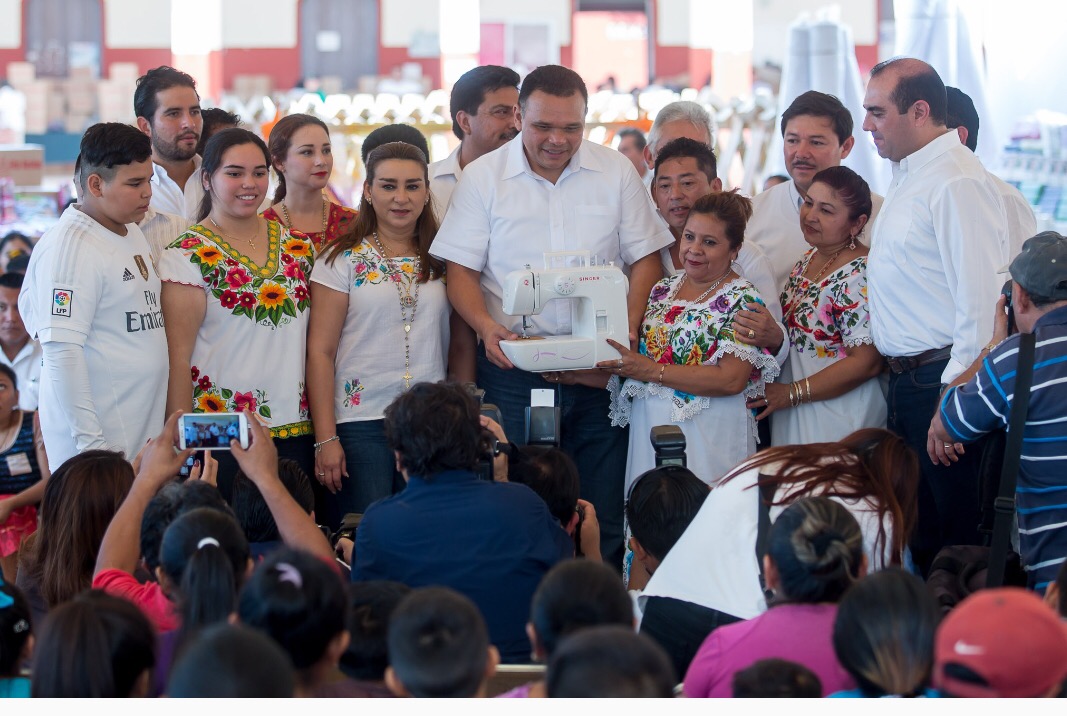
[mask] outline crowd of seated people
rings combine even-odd
[[[459,148],[435,164],[416,128],[384,126],[363,144],[367,175],[358,208],[340,207],[322,194],[334,166],[328,126],[303,114],[280,120],[265,141],[245,128],[221,128],[198,148],[205,128],[193,79],[168,66],[145,73],[134,98],[138,125],[97,124],[84,134],[76,175],[80,199],[36,245],[15,236],[0,243],[0,580],[0,697],[549,697],[1061,697],[1067,677],[1067,567],[1058,464],[1063,420],[1061,325],[1067,325],[1067,240],[1005,210],[1013,199],[963,144],[978,128],[948,126],[957,101],[926,63],[902,58],[872,70],[863,125],[901,177],[884,200],[841,162],[853,148],[852,116],[835,97],[809,91],[781,117],[788,177],[753,200],[723,188],[715,166],[713,120],[699,104],[676,102],[659,113],[646,144],[627,158],[581,138],[587,89],[573,70],[545,65],[522,79],[506,68],[476,68],[458,81],[451,106]],[[562,246],[589,250],[629,270],[629,343],[612,340],[620,357],[581,371],[533,373],[512,366],[499,343],[518,338],[519,318],[500,313],[499,283],[507,272]],[[974,527],[996,488],[978,464],[985,434],[1008,425],[1022,340],[1009,326],[1007,301],[989,290],[1008,259],[1017,330],[1037,336],[1037,365],[1019,483],[1019,548],[1027,585],[977,590],[945,616],[926,582],[939,548],[980,542]],[[552,391],[559,414],[554,447],[528,445],[523,413],[532,388]],[[685,435],[687,466],[659,464],[647,433],[669,423]],[[532,338],[567,331],[566,311],[545,310],[529,322]],[[247,436],[196,416],[243,412]]]

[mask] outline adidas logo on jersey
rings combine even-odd
[[[134,280],[135,278],[134,274],[127,268],[124,271],[122,280],[125,282],[126,281]]]

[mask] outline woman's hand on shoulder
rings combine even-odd
[[[761,348],[766,348],[776,354],[781,348],[784,338],[781,328],[765,305],[755,302],[747,304],[746,309],[738,312],[732,321],[736,342]]]

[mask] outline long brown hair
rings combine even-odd
[[[429,254],[429,248],[437,232],[438,224],[429,190],[428,167],[426,158],[418,148],[404,142],[390,142],[376,148],[367,155],[365,187],[371,185],[375,178],[378,167],[384,161],[395,159],[413,161],[421,166],[430,200],[423,207],[415,226],[416,240],[416,253],[422,266],[418,280],[422,284],[432,277],[441,277],[444,272],[444,263]],[[325,250],[325,260],[332,264],[339,255],[358,246],[365,238],[377,231],[377,216],[371,203],[364,194],[361,200],[357,217],[346,232],[337,237]]]
[[[41,595],[50,607],[63,603],[90,587],[100,545],[107,528],[131,487],[134,477],[133,469],[120,453],[104,450],[90,450],[66,461],[52,474],[45,488],[40,508],[39,530],[29,539],[23,553],[24,566],[37,584]]]
[[[836,443],[820,443],[774,447],[760,452],[728,473],[723,482],[754,468],[760,469],[758,485],[776,489],[783,486],[795,487],[786,496],[771,503],[783,506],[805,496],[822,496],[849,499],[869,499],[877,510],[879,530],[876,546],[878,552],[884,551],[889,541],[885,531],[884,519],[887,513],[892,517],[891,563],[898,566],[916,520],[918,483],[920,471],[917,455],[896,435],[883,429],[869,428],[854,432]]]

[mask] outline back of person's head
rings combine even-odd
[[[126,600],[96,591],[90,591],[52,610],[45,619],[39,633],[34,651],[31,693],[34,698],[84,698],[88,697],[119,698],[144,696],[147,691],[149,676],[155,664],[156,635],[151,624],[138,607]]]
[[[1023,589],[1007,587],[979,591],[968,597],[945,617],[936,633],[933,678],[934,687],[948,696],[987,698],[1028,698],[1060,695],[1067,672],[1067,627],[1037,595]]]
[[[668,465],[654,468],[644,473],[632,484],[625,506],[626,517],[633,537],[645,551],[658,561],[662,561],[681,537],[700,509],[711,489],[691,471],[684,467]]]
[[[781,134],[785,136],[787,124],[794,118],[800,116],[810,116],[826,118],[831,122],[839,144],[843,144],[853,133],[854,122],[850,112],[836,96],[813,90],[809,90],[798,96],[782,114],[780,125]]]
[[[24,594],[17,586],[0,580],[0,679],[18,676],[21,666],[26,659],[31,644],[32,620],[29,604]]]
[[[817,675],[801,664],[777,658],[761,659],[750,666],[735,673],[732,682],[732,697],[737,698],[822,698],[822,684]]]
[[[388,581],[368,581],[351,583],[348,588],[348,616],[349,644],[339,662],[340,670],[350,678],[363,681],[383,681],[389,664],[387,635],[390,619],[397,606],[413,590],[403,583]]]
[[[563,640],[549,662],[547,673],[547,693],[550,698],[671,698],[677,681],[670,659],[660,646],[648,637],[623,626],[606,625],[589,628]]]
[[[237,612],[241,623],[260,630],[276,641],[289,655],[300,676],[311,678],[310,670],[328,658],[336,662],[347,643],[346,620],[346,596],[344,585],[337,572],[321,559],[298,550],[286,547],[274,552],[258,565],[240,593]]]
[[[715,122],[707,108],[696,102],[688,100],[679,100],[666,105],[657,113],[654,121],[648,133],[647,146],[654,157],[658,158],[658,152],[662,149],[660,145],[663,128],[667,125],[676,122],[685,121],[707,137],[704,142],[710,146],[714,143],[716,132]]]
[[[293,668],[289,658],[277,644],[264,634],[247,627],[222,623],[205,629],[190,641],[176,660],[169,676],[166,694],[172,698],[288,698],[294,696],[296,682]]]
[[[888,695],[911,696],[920,694],[928,687],[933,663],[934,638],[940,615],[937,603],[921,579],[900,569],[890,568],[867,576],[857,582],[840,601],[833,630],[833,645],[839,663],[851,675],[865,695],[873,697]]]
[[[511,68],[493,65],[482,65],[467,71],[453,85],[450,96],[450,109],[453,133],[461,142],[465,137],[456,117],[461,111],[473,116],[477,114],[479,106],[484,102],[487,94],[505,88],[519,88],[520,76]]]
[[[534,633],[531,637],[540,660],[551,657],[562,639],[581,630],[600,625],[616,625],[632,628],[634,619],[633,604],[617,572],[602,563],[581,559],[560,562],[545,575],[533,596],[531,604],[530,626]]]
[[[576,465],[570,457],[560,449],[541,446],[523,446],[520,450],[522,458],[509,466],[508,481],[527,485],[544,500],[550,512],[560,523],[563,528],[567,529],[576,513],[576,507],[579,496],[579,475]]]
[[[152,155],[151,139],[137,128],[125,123],[110,122],[94,124],[86,130],[80,141],[79,155],[80,161],[78,176],[80,197],[84,200],[89,196],[88,187],[88,178],[94,174],[99,175],[104,182],[110,182],[115,176],[120,166],[147,161]]]
[[[446,697],[469,698],[480,694],[486,681],[495,670],[497,658],[496,649],[490,646],[485,621],[475,605],[470,599],[450,589],[441,587],[426,587],[414,591],[402,600],[393,613],[388,628],[389,667],[386,674],[386,682],[394,692],[421,698],[439,698]]]
[[[203,507],[215,509],[232,516],[233,512],[216,487],[200,480],[188,480],[184,482],[170,482],[163,486],[149,502],[142,516],[140,536],[140,544],[141,554],[146,568],[153,573],[159,565],[160,546],[167,527],[180,515],[191,510]]]
[[[430,152],[425,135],[413,126],[401,123],[382,126],[374,130],[365,137],[361,146],[361,158],[365,166],[371,152],[381,146],[395,142],[401,142],[415,147],[421,151],[423,162],[429,162]]]
[[[774,522],[769,534],[767,555],[773,564],[778,576],[776,601],[798,603],[837,603],[850,586],[863,575],[865,564],[862,533],[856,520],[844,506],[833,500],[821,497],[807,497],[796,501],[783,511]]]
[[[696,161],[697,167],[707,178],[709,182],[713,182],[717,176],[717,161],[713,149],[707,144],[685,137],[680,137],[667,142],[656,155],[654,176],[658,177],[660,168],[663,163],[672,159],[692,158]]]
[[[390,448],[398,453],[401,465],[408,474],[428,478],[447,470],[473,470],[486,446],[485,433],[481,427],[478,403],[464,386],[453,383],[433,383],[423,382],[402,393],[384,410],[384,431]]]
[[[752,201],[735,189],[730,191],[712,192],[697,200],[690,211],[690,219],[695,215],[711,215],[724,224],[725,235],[731,249],[739,249],[744,241],[744,235],[747,224],[752,215],[753,209]]]
[[[25,277],[24,273],[9,271],[0,275],[0,288],[5,288],[17,290],[21,290]],[[0,241],[0,254],[3,254],[3,243]]]
[[[39,510],[39,525],[26,550],[26,567],[39,586],[40,593],[46,603],[54,607],[90,587],[101,542],[108,526],[131,487],[134,477],[133,469],[120,453],[103,450],[89,450],[66,461],[53,472],[45,487]]]
[[[202,155],[206,144],[213,134],[226,128],[240,127],[241,118],[236,114],[217,107],[201,109],[202,131],[197,145],[196,154]]]
[[[239,470],[234,478],[231,497],[232,508],[235,516],[250,543],[261,543],[281,540],[276,522],[266,502],[257,486]],[[296,461],[288,459],[280,459],[278,466],[279,477],[284,487],[305,512],[310,515],[314,508],[314,495],[309,478]]]
[[[543,65],[531,71],[522,81],[519,96],[519,103],[521,111],[525,112],[526,103],[528,99],[536,90],[552,96],[565,98],[579,93],[584,104],[588,105],[588,93],[586,85],[579,74],[569,68],[558,65]]]
[[[183,630],[186,634],[201,627],[224,620],[235,610],[238,591],[244,579],[250,560],[249,545],[234,518],[220,511],[209,508],[198,508],[185,513],[175,519],[165,531],[160,550],[160,563],[157,572],[165,589],[179,608]]]
[[[956,87],[946,86],[947,108],[946,126],[951,129],[956,129],[962,126],[966,131],[966,139],[965,144],[972,152],[976,150],[980,121],[972,99],[966,94]]]
[[[189,87],[195,91],[196,83],[194,79],[186,73],[169,66],[160,66],[150,70],[138,79],[134,95],[134,108],[136,117],[142,117],[152,122],[159,104],[158,93],[177,86]]]

